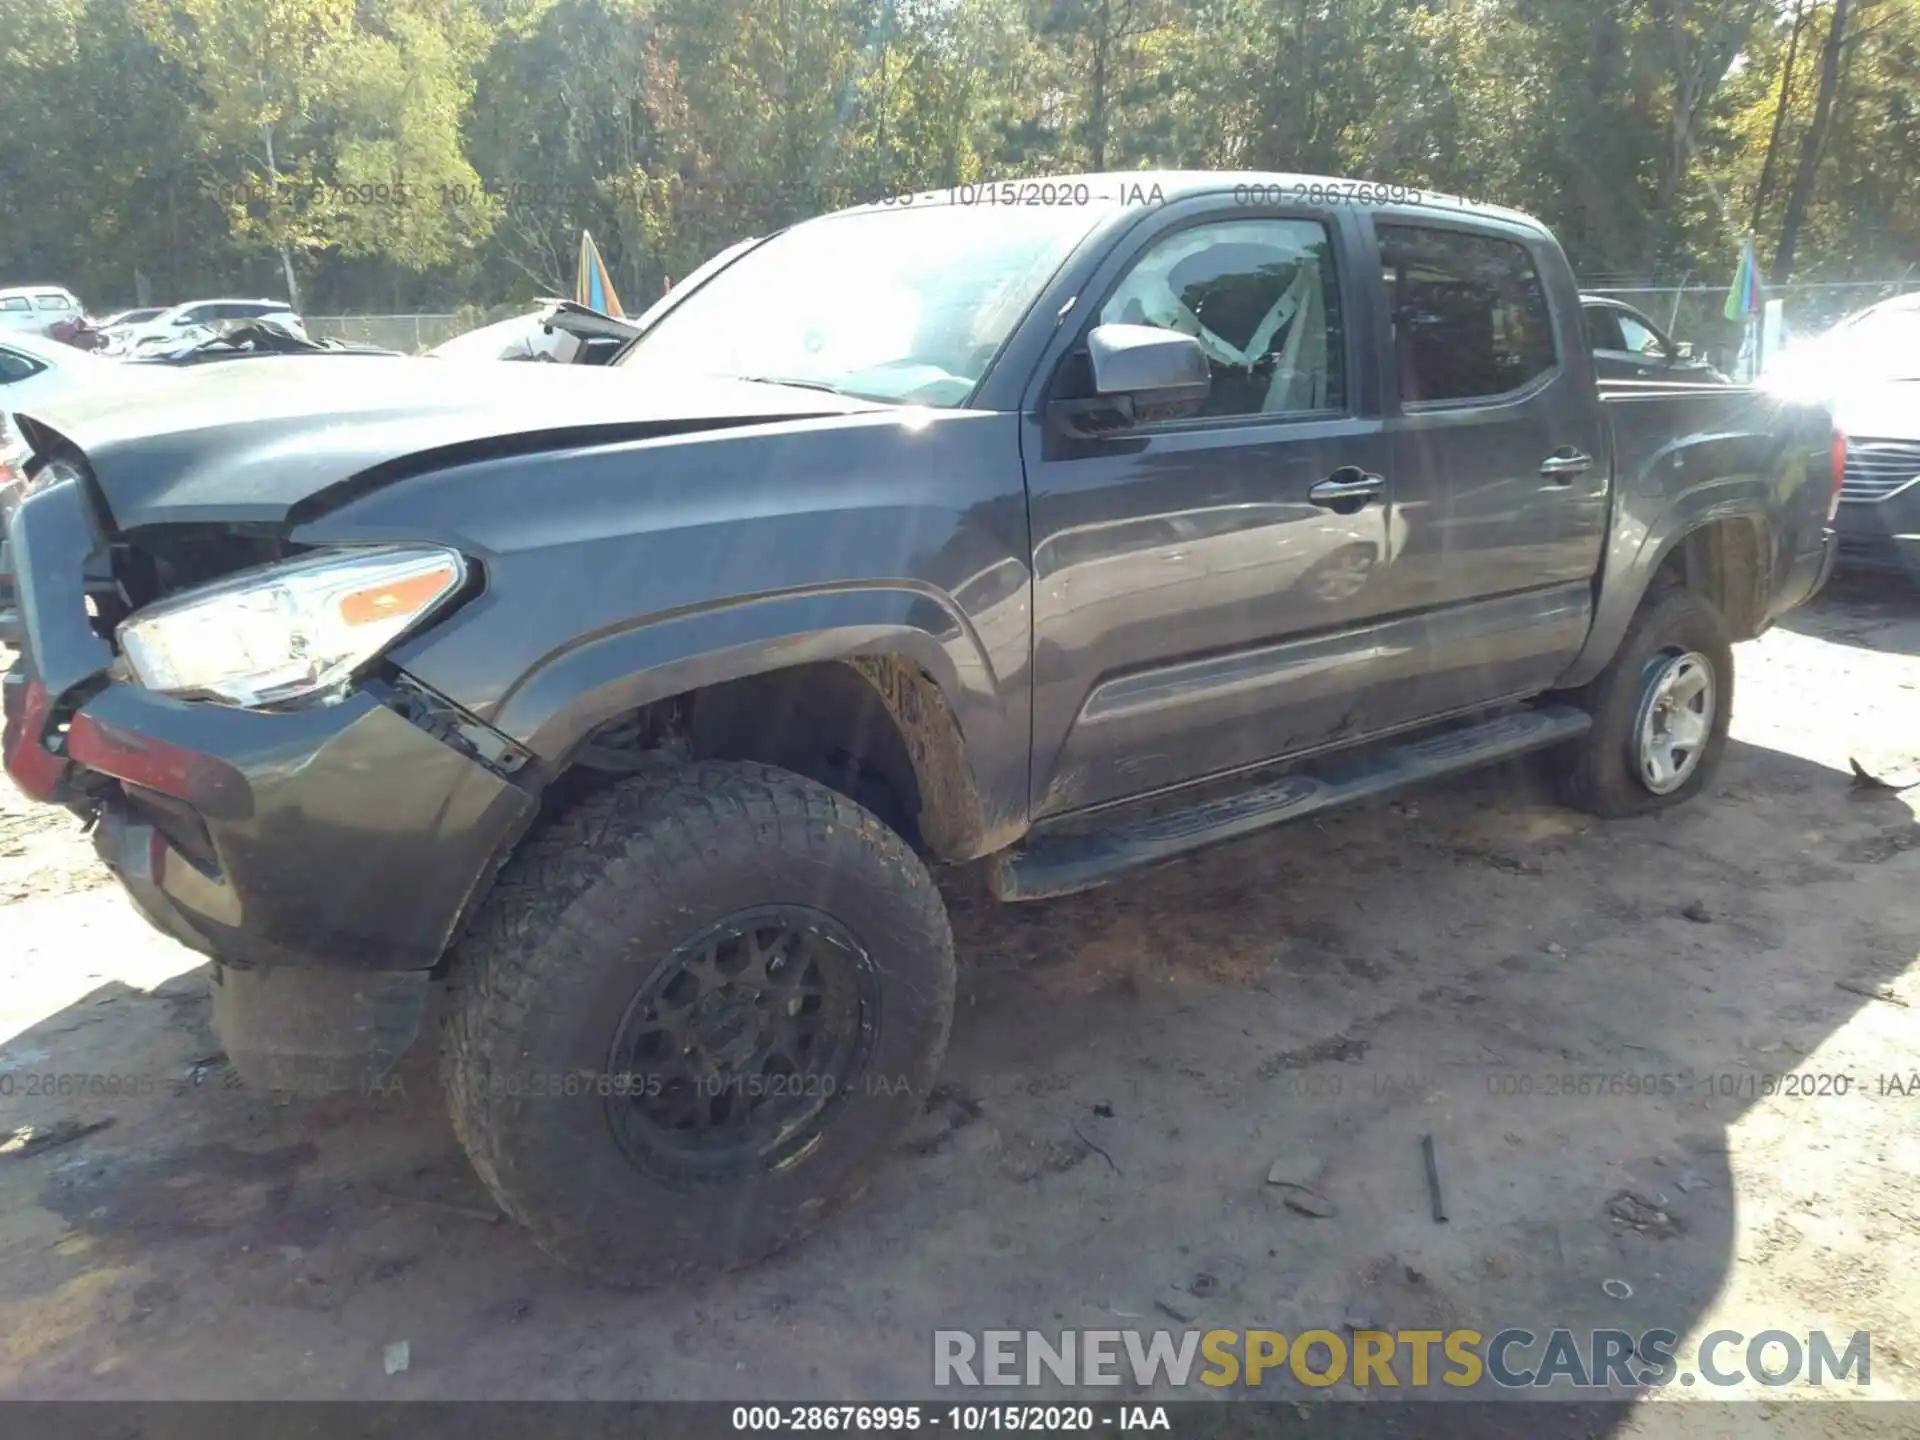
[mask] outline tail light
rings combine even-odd
[[[1830,526],[1837,517],[1844,480],[1847,445],[1845,434],[1837,429],[1833,433],[1830,445],[1829,456],[1831,487],[1831,496],[1826,521]]]

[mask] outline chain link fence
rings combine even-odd
[[[306,329],[315,339],[330,338],[350,343],[371,345],[412,354],[419,354],[484,323],[485,312],[476,307],[465,311],[441,314],[344,315],[303,317]]]

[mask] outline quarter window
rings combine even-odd
[[[1558,363],[1544,290],[1532,258],[1521,244],[1501,238],[1420,227],[1383,225],[1378,228],[1403,403],[1480,400],[1511,394],[1553,370]]]

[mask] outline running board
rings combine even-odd
[[[1004,901],[1051,898],[1098,886],[1131,871],[1170,860],[1192,851],[1338,806],[1519,755],[1577,737],[1592,727],[1590,714],[1568,706],[1545,706],[1426,733],[1425,737],[1327,757],[1253,789],[1214,798],[1185,809],[1092,832],[1034,837],[1022,850],[998,859],[991,873],[993,890]]]

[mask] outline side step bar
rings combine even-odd
[[[1130,871],[1161,863],[1189,852],[1348,803],[1512,757],[1578,737],[1591,727],[1591,715],[1570,706],[1544,706],[1427,733],[1423,738],[1327,757],[1252,789],[1203,801],[1189,808],[1091,832],[1035,837],[1022,849],[997,861],[990,875],[998,898],[1009,901],[1051,898],[1098,886]]]

